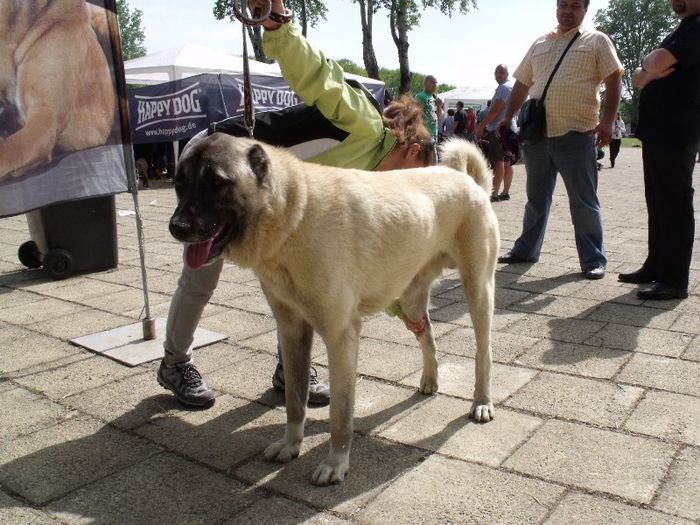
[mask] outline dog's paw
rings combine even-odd
[[[438,380],[436,376],[432,374],[428,374],[424,372],[421,378],[420,383],[419,392],[425,395],[434,395],[438,390]]]
[[[287,443],[284,439],[273,443],[268,446],[264,452],[265,459],[272,462],[283,463],[287,463],[298,456],[300,452],[300,443],[292,444]]]
[[[495,418],[495,410],[492,403],[488,403],[482,404],[474,402],[469,413],[469,417],[478,422],[488,422]]]
[[[339,455],[330,454],[316,469],[312,476],[311,481],[314,485],[321,486],[327,486],[333,484],[338,484],[343,481],[349,469],[349,455]]]

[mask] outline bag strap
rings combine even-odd
[[[580,36],[580,31],[578,31],[571,40],[562,54],[549,77],[540,100],[544,101],[546,97],[549,87],[552,81],[555,74],[559,68],[565,56],[573,44],[576,39]]]

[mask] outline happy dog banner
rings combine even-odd
[[[243,115],[243,75],[233,74],[201,74],[157,85],[128,90],[129,109],[132,132],[132,139],[135,144],[180,140],[193,136],[202,130],[207,129],[209,124],[231,117]],[[282,77],[262,75],[251,75],[251,90],[256,112],[262,112],[287,108],[301,104],[301,100]],[[384,86],[371,86],[373,96],[382,103],[384,94]]]
[[[114,0],[24,0],[20,2],[0,2],[0,37],[4,43],[0,48],[0,217],[18,214],[53,203],[127,191],[127,182],[122,141],[119,97],[117,88],[115,62],[122,68]]]
[[[184,79],[146,87],[128,90],[129,111],[132,130],[132,139],[135,144],[174,141],[190,137],[207,128],[209,123],[226,117],[218,75],[214,74],[203,74]]]

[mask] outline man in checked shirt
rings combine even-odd
[[[621,93],[623,67],[609,38],[601,32],[581,27],[591,0],[557,0],[556,7],[558,26],[554,31],[535,40],[513,75],[515,80],[502,126],[507,125],[528,97],[541,98],[545,85],[557,62],[574,36],[580,33],[569,50],[552,80],[545,101],[547,126],[546,137],[538,142],[524,146],[527,176],[526,190],[527,196],[522,232],[510,251],[497,259],[501,263],[536,262],[539,258],[558,172],[562,176],[567,192],[581,270],[587,279],[599,279],[604,276],[607,260],[604,248],[600,204],[597,193],[598,173],[596,163],[596,147],[602,147],[610,142]],[[600,105],[599,91],[601,82],[605,85],[605,110],[602,121],[598,120]]]

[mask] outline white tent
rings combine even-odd
[[[171,48],[141,57],[129,60],[124,63],[126,82],[130,84],[142,84],[146,85],[159,84],[192,76],[203,73],[241,73],[243,69],[243,61],[242,57],[231,55],[219,50],[209,48],[189,43]],[[279,76],[280,72],[278,66],[250,60],[249,65],[251,74]]]
[[[466,107],[473,106],[478,110],[486,106],[487,101],[491,99],[497,86],[490,87],[482,86],[467,86],[458,88],[436,95],[446,103],[446,109],[454,109],[458,101],[462,101]]]
[[[125,75],[127,84],[153,85],[184,78],[203,73],[218,73],[239,74],[243,72],[243,57],[231,55],[219,50],[193,44],[185,44],[124,62]],[[282,77],[278,64],[268,64],[249,59],[249,67],[251,74]],[[346,73],[346,77],[356,79],[366,85],[383,85],[383,82],[376,80]]]

